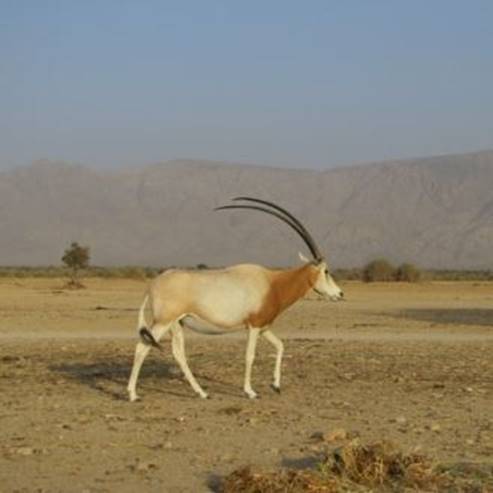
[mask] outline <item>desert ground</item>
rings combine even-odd
[[[208,401],[197,398],[171,358],[169,339],[164,339],[166,354],[153,350],[145,361],[138,387],[140,402],[128,403],[126,388],[136,341],[136,316],[147,281],[89,279],[84,290],[65,290],[63,279],[25,279],[1,278],[0,285],[0,492],[202,492],[217,488],[221,477],[246,464],[264,468],[310,466],[323,450],[343,440],[357,437],[363,442],[388,439],[405,451],[418,450],[440,462],[493,466],[493,284],[480,282],[363,284],[356,282],[342,283],[347,301],[334,304],[311,296],[289,309],[273,327],[286,344],[281,395],[269,390],[274,362],[272,347],[260,339],[253,375],[253,385],[261,399],[249,400],[242,393],[245,333],[206,337],[187,332],[187,354],[192,371],[210,394]]]

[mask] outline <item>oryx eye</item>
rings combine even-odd
[[[326,274],[324,275],[329,275],[329,270],[327,269],[325,269],[324,273]]]

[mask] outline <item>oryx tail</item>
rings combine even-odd
[[[146,344],[151,345],[161,350],[163,349],[161,345],[156,340],[152,334],[147,327],[147,324],[145,318],[145,309],[150,295],[146,295],[141,305],[139,310],[138,321],[138,329],[139,335],[142,341]]]

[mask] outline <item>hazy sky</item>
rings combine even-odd
[[[100,166],[135,165],[177,158],[201,158],[295,167],[324,167],[371,160],[468,151],[493,148],[493,0],[387,0],[227,1],[23,0],[0,0],[0,167],[5,168],[39,159],[65,160]]]

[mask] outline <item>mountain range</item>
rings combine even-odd
[[[307,249],[294,232],[271,216],[252,211],[213,211],[214,207],[227,204],[232,197],[246,195],[271,200],[285,207],[301,219],[317,241],[333,267],[357,267],[378,256],[396,263],[411,262],[425,268],[476,269],[493,269],[493,151],[374,163],[323,170],[298,170],[209,161],[179,160],[126,169],[106,170],[59,162],[42,161],[0,172],[0,265],[59,265],[64,250],[72,240],[90,246],[92,265],[142,265],[151,266],[207,264],[217,266],[240,262],[256,262],[278,266],[298,263],[297,252]]]

